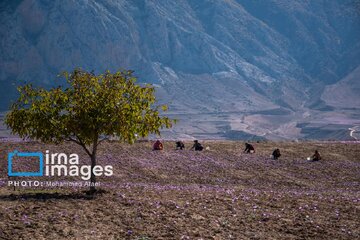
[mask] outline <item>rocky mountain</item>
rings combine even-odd
[[[359,113],[359,94],[353,93],[351,101],[346,96],[350,89],[359,88],[359,75],[353,73],[360,65],[360,2],[356,0],[300,0],[296,1],[276,0],[261,1],[245,0],[181,0],[177,1],[163,0],[52,0],[6,0],[0,2],[0,38],[0,106],[2,110],[8,109],[9,104],[16,96],[16,86],[24,81],[47,87],[61,84],[63,80],[55,78],[58,73],[78,67],[99,73],[107,69],[114,71],[120,68],[134,69],[140,81],[154,84],[157,88],[160,101],[169,103],[171,115],[180,120],[178,126],[164,135],[169,137],[238,138],[251,138],[255,136],[262,138],[348,138],[348,128],[360,124],[357,117]],[[343,98],[341,106],[334,106],[334,100]],[[336,99],[331,100],[333,90],[344,89],[337,92]],[[343,80],[350,74],[357,76],[349,80]],[[339,121],[331,120],[335,115]]]

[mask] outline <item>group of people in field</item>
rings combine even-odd
[[[255,153],[255,149],[253,145],[249,143],[246,142],[245,145],[244,153],[251,154]],[[200,144],[198,140],[194,140],[194,143],[190,150],[201,151],[205,148]],[[321,156],[317,149],[316,151],[315,149],[315,153],[310,157],[306,160],[313,161],[317,161],[321,160]],[[158,140],[154,143],[153,148],[153,150],[162,150],[165,148],[160,140]],[[281,156],[280,149],[276,148],[273,152],[271,156],[272,159],[277,160]],[[185,149],[185,146],[184,142],[180,141],[176,141],[175,149],[177,150],[181,150]]]
[[[205,148],[197,141],[199,140],[194,140],[194,143],[191,149],[189,150],[201,151]],[[164,148],[164,147],[160,140],[158,140],[154,143],[153,148],[153,150],[163,150]],[[185,144],[181,141],[177,141],[176,144],[176,150],[181,150],[185,149]]]

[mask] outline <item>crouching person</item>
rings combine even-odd
[[[194,149],[196,151],[202,151],[203,150],[203,146],[197,141],[199,140],[194,140],[194,144],[191,149],[192,151]]]
[[[157,140],[154,144],[153,146],[153,150],[163,150],[163,144],[159,141],[161,140]]]
[[[181,150],[185,149],[185,146],[183,142],[181,141],[177,141],[176,144],[176,150]]]
[[[319,150],[315,150],[315,152],[313,156],[311,157],[311,161],[320,161],[321,160],[321,156],[319,152],[317,151]]]

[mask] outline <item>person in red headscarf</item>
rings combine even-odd
[[[153,150],[163,150],[163,144],[159,141],[161,140],[157,140],[154,144],[153,146]]]

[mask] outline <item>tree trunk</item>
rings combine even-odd
[[[93,172],[93,170],[96,165],[96,152],[93,152],[92,156],[91,154],[91,178],[90,180],[91,184],[90,188],[90,192],[93,193],[96,191],[95,185],[96,181],[96,177]]]
[[[94,174],[93,170],[96,165],[97,148],[98,144],[98,136],[96,133],[94,139],[93,143],[92,152],[90,158],[91,156],[91,178],[90,180],[91,184],[90,189],[90,193],[95,193],[96,191],[95,185],[96,181],[96,176]]]
[[[91,170],[90,184],[90,188],[89,192],[90,194],[94,194],[96,191],[96,186],[95,188],[96,181],[96,177],[93,170],[96,165],[97,150],[98,142],[98,137],[99,136],[95,135],[94,140],[92,144],[92,150],[89,150],[85,144],[84,144],[78,137],[79,141],[73,140],[74,141],[81,146],[82,146],[85,151],[89,156],[91,160],[91,166],[90,170]]]

